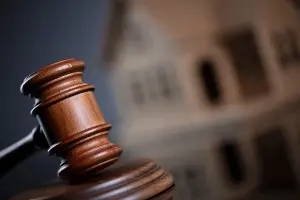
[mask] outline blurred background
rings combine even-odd
[[[298,87],[300,80],[300,3],[296,0],[115,0],[81,1],[77,0],[53,1],[29,0],[25,2],[13,0],[1,2],[1,75],[0,81],[3,91],[0,99],[1,123],[0,148],[4,148],[23,137],[38,123],[29,113],[32,107],[33,101],[21,95],[19,89],[22,80],[29,74],[45,65],[64,59],[74,57],[85,61],[86,69],[84,76],[85,81],[96,86],[96,96],[106,121],[114,125],[110,135],[111,140],[124,148],[123,158],[148,157],[152,158],[171,171],[175,178],[177,199],[299,199],[298,192],[300,181],[300,91]],[[13,169],[0,180],[0,199],[6,199],[21,192],[41,186],[54,180],[59,160],[53,156],[48,156],[46,152],[40,152]]]

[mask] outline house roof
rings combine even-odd
[[[261,16],[268,16],[264,13],[270,13],[280,19],[284,12],[282,11],[279,13],[273,11],[278,11],[278,7],[289,7],[285,12],[289,14],[293,4],[280,0],[271,0],[265,1],[255,0],[251,1],[243,0],[109,0],[109,19],[106,28],[106,36],[104,40],[104,44],[102,50],[102,58],[106,61],[111,61],[115,57],[118,44],[124,31],[124,25],[127,13],[137,9],[144,11],[157,28],[173,41],[185,41],[186,39],[193,42],[193,38],[201,36],[200,35],[209,37],[213,35],[221,29],[224,30],[230,27],[234,27],[239,24],[248,23],[261,14],[264,14]],[[274,1],[274,4],[270,3]]]
[[[123,31],[123,26],[125,21],[125,17],[129,7],[133,7],[144,10],[161,30],[165,32],[168,37],[177,39],[189,37],[193,37],[193,35],[201,34],[205,33],[210,34],[212,29],[214,29],[215,23],[213,22],[214,18],[211,7],[214,6],[214,1],[210,0],[206,1],[206,0],[201,1],[197,0],[146,0],[110,0],[109,11],[109,20],[106,29],[106,36],[102,51],[102,57],[105,61],[109,61],[113,60],[116,50],[118,47],[117,45],[121,38]]]
[[[117,48],[117,45],[121,38],[121,36],[123,32],[123,27],[125,19],[125,15],[127,10],[127,4],[128,2],[124,0],[109,0],[108,23],[107,21],[107,23],[104,42],[101,49],[101,56],[103,60],[108,62],[112,60],[114,55]]]

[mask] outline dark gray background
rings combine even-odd
[[[114,108],[111,94],[108,88],[107,79],[105,75],[105,70],[101,69],[100,52],[100,45],[103,38],[107,14],[108,0],[91,0],[87,1],[75,0],[54,0],[50,1],[42,0],[29,0],[25,1],[9,0],[2,2],[0,7],[1,23],[1,60],[0,64],[1,68],[0,82],[1,88],[0,108],[1,116],[1,120],[0,149],[4,148],[27,134],[37,122],[29,113],[34,102],[28,98],[21,95],[19,91],[20,84],[26,76],[42,66],[54,62],[67,58],[74,57],[84,60],[87,66],[84,76],[86,81],[96,86],[96,95],[106,120],[112,124],[116,123]],[[30,158],[14,169],[0,181],[0,199],[7,199],[12,195],[29,188],[33,188],[46,183],[55,178],[57,169],[59,162],[54,156],[49,157],[45,151]]]

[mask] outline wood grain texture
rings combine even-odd
[[[36,190],[22,194],[12,199],[42,199],[46,200],[67,199],[77,200],[86,199],[154,199],[158,200],[172,199],[174,182],[171,175],[151,160],[145,159],[118,164],[111,166],[114,162],[118,160],[122,152],[121,148],[110,142],[107,137],[111,125],[106,123],[96,101],[93,91],[94,87],[82,81],[82,75],[84,68],[84,62],[74,59],[68,59],[45,67],[30,75],[25,79],[21,87],[21,92],[26,95],[34,99],[35,103],[31,113],[36,117],[47,140],[49,148],[48,150],[49,154],[54,154],[58,156],[62,159],[58,174],[63,181],[53,184],[40,190]]]
[[[96,172],[105,168],[118,160],[122,150],[117,146],[108,140],[107,135],[111,125],[106,123],[98,106],[93,93],[94,87],[82,81],[82,76],[84,69],[84,62],[74,59],[68,59],[52,64],[41,69],[25,78],[21,87],[21,93],[35,99],[35,103],[31,113],[38,119],[39,123],[45,134],[50,147],[49,154],[55,154],[63,159],[58,173],[61,178],[71,181],[76,181],[88,177]]]
[[[97,200],[112,199],[116,200],[123,199],[134,199],[139,200],[146,199],[163,200],[172,199],[173,195],[173,181],[172,176],[159,166],[149,159],[141,159],[139,160],[131,161],[123,163],[121,162],[110,168],[104,170],[99,173],[95,174],[94,178],[84,183],[73,185],[67,185],[62,182],[54,183],[41,189],[27,192],[14,197],[12,200],[38,199],[49,200],[67,199],[78,200],[86,199],[84,200],[97,199]]]

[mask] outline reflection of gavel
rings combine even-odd
[[[135,194],[138,199],[143,199],[152,197],[169,189],[173,186],[173,180],[171,176],[150,160],[143,160],[132,163],[122,164],[118,167],[111,167],[103,172],[99,172],[106,168],[118,160],[123,150],[108,140],[107,135],[111,125],[105,122],[97,103],[93,93],[94,87],[82,81],[82,75],[84,68],[84,62],[74,59],[68,59],[48,66],[28,76],[24,81],[21,87],[21,93],[35,99],[34,107],[31,112],[38,120],[40,127],[34,129],[31,134],[15,144],[1,152],[0,163],[0,169],[1,171],[9,168],[23,158],[35,151],[35,146],[42,148],[48,148],[48,153],[58,155],[62,160],[58,174],[58,176],[71,182],[82,182],[101,175],[101,184],[103,188],[103,180],[107,180],[109,187],[105,191],[109,192],[108,199],[117,199],[123,195]],[[135,186],[128,187],[126,191],[124,185],[135,182]],[[143,187],[151,189],[147,192],[141,192]],[[52,195],[58,195],[56,191]],[[131,177],[130,182],[127,176]],[[93,184],[99,184],[97,181]],[[113,194],[114,190],[117,194]],[[84,199],[88,199],[87,195]]]

